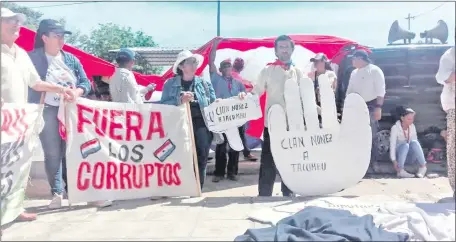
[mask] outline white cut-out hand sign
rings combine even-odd
[[[259,97],[251,94],[247,94],[243,101],[236,97],[221,100],[212,104],[204,109],[205,114],[208,127],[209,130],[215,133],[223,133],[226,135],[229,145],[233,150],[240,151],[244,149],[244,147],[239,132],[238,127],[244,125],[247,121],[257,119],[263,116],[259,102]]]
[[[307,77],[300,79],[298,84],[295,80],[287,80],[285,84],[285,91],[284,95],[286,104],[285,110],[279,105],[274,105],[269,109],[268,118],[271,148],[275,163],[283,181],[294,193],[306,196],[320,195],[334,193],[358,183],[364,176],[369,166],[371,145],[371,132],[369,114],[364,100],[357,94],[350,94],[346,96],[341,125],[337,119],[334,93],[327,75],[320,75],[318,79],[320,88],[321,102],[322,129],[319,123],[316,105],[313,81]]]

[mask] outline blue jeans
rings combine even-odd
[[[396,152],[398,166],[400,169],[404,169],[404,166],[407,160],[414,161],[416,160],[423,167],[426,163],[425,157],[421,146],[418,140],[413,140],[409,143],[405,143],[397,145]]]
[[[50,185],[52,194],[57,194],[62,195],[63,191],[63,187],[62,176],[66,176],[66,170],[64,174],[62,174],[62,166],[66,169],[66,165],[62,164],[65,160],[66,143],[61,137],[59,133],[59,122],[57,118],[58,111],[58,107],[46,105],[43,112],[43,117],[45,124],[43,129],[39,136],[41,141],[42,146],[44,153],[44,158],[45,168],[49,184]]]

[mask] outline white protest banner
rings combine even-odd
[[[313,81],[307,77],[299,80],[286,80],[284,94],[286,106],[285,110],[279,105],[273,105],[268,112],[268,118],[271,148],[275,163],[285,184],[295,193],[306,196],[320,195],[333,193],[357,184],[365,175],[370,162],[371,136],[369,113],[365,101],[357,94],[349,94],[345,99],[342,124],[338,122],[337,117],[334,94],[327,76],[321,74],[318,79],[320,88],[321,103],[322,129],[320,126],[317,113]]]
[[[74,103],[68,104],[67,111],[68,144],[67,151],[67,165],[69,196],[70,202],[87,202],[99,200],[121,200],[143,198],[154,196],[200,196],[200,187],[195,174],[195,168],[193,162],[194,148],[192,144],[193,133],[189,124],[187,107],[183,105],[179,107],[167,105],[153,104],[131,104],[96,101],[80,98]]]
[[[13,221],[24,211],[23,207],[23,203],[32,161],[33,151],[37,146],[39,141],[38,134],[43,129],[42,110],[42,105],[30,104],[21,104],[23,105],[5,103],[1,109],[1,226]]]
[[[225,99],[213,103],[204,109],[204,112],[206,117],[208,129],[215,133],[225,133],[225,134],[232,149],[239,151],[244,148],[237,128],[245,124],[246,122],[260,118],[262,114],[258,95],[249,94],[242,100],[236,97]]]

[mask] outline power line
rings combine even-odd
[[[412,20],[414,20],[419,17],[430,13],[436,10],[441,7],[445,4],[451,1],[448,1],[444,2],[436,7],[426,12],[421,13],[414,16],[411,16],[410,12],[408,15],[409,16],[405,18],[408,22],[408,30],[410,30],[411,19]]]
[[[416,19],[416,18],[430,13],[436,10],[441,7],[445,4],[449,2],[450,1],[445,1],[447,2],[444,2],[433,9],[430,10],[426,12],[421,13],[412,17],[412,18]]]
[[[40,8],[57,7],[62,6],[77,5],[91,3],[96,3],[101,1],[90,1],[88,2],[83,2],[69,3],[59,4],[51,5],[47,5],[32,7],[28,7],[32,9]]]

